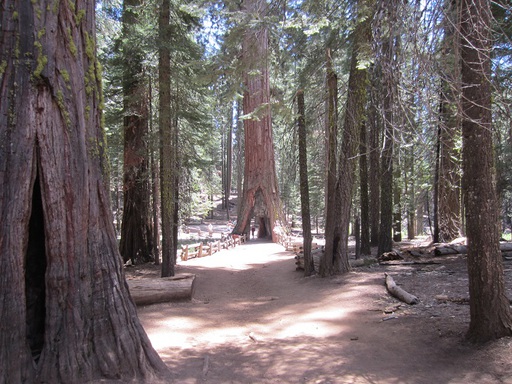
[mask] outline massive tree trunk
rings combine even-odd
[[[309,188],[307,162],[307,136],[305,114],[304,92],[300,89],[297,93],[297,108],[298,116],[297,121],[299,145],[299,162],[300,184],[301,212],[302,219],[303,239],[304,269],[304,275],[309,276],[315,273],[313,258],[311,252],[312,243],[311,224],[309,198]]]
[[[124,195],[123,214],[121,230],[120,251],[124,261],[131,260],[135,265],[153,260],[153,240],[150,211],[150,174],[148,156],[148,120],[147,85],[143,70],[144,51],[128,43],[128,36],[134,32],[138,24],[138,8],[141,4],[139,0],[125,0],[123,6],[123,73],[124,117],[123,125],[124,133],[124,178],[123,185]]]
[[[460,13],[462,94],[463,119],[462,123],[463,143],[463,183],[466,214],[466,226],[468,246],[468,261],[470,304],[470,324],[467,336],[470,340],[481,342],[512,335],[512,316],[505,289],[502,260],[499,245],[500,226],[499,222],[495,180],[495,172],[493,155],[490,75],[491,71],[491,53],[492,47],[490,2],[486,0],[462,0]]]
[[[268,67],[268,32],[266,26],[260,26],[256,29],[247,29],[244,36],[242,48],[242,53],[244,65],[244,90],[243,101],[245,144],[245,162],[243,196],[241,202],[241,210],[233,233],[249,235],[250,220],[254,216],[258,226],[258,238],[270,238],[274,241],[278,240],[280,232],[284,230],[286,224],[283,218],[276,175],[270,105],[270,89]],[[266,12],[266,3],[262,0],[247,0],[242,3],[242,8],[247,15],[255,15],[264,16]]]
[[[161,43],[159,47],[159,116],[160,142],[160,184],[161,206],[162,256],[162,266],[161,273],[162,277],[174,276],[175,272],[176,253],[174,244],[175,240],[173,228],[175,204],[174,203],[175,177],[173,171],[175,162],[173,154],[174,154],[171,109],[170,50],[168,46],[170,30],[170,7],[169,0],[162,0],[159,16],[159,36]]]
[[[116,241],[105,174],[107,167],[104,133],[101,124],[101,88],[100,69],[95,56],[95,31],[94,2],[59,2],[51,4],[5,0],[2,4],[0,46],[0,100],[0,265],[0,290],[2,297],[0,308],[0,383],[78,383],[108,379],[124,381],[153,381],[153,375],[165,373],[167,369],[152,347],[136,315],[136,309],[130,298]]]

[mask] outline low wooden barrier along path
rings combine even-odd
[[[131,296],[136,305],[141,306],[158,303],[191,300],[195,289],[195,274],[179,274],[172,277],[148,279],[128,279],[127,281]],[[245,243],[246,239],[246,235],[232,235],[230,234],[217,241],[203,242],[182,245],[180,257],[183,262],[191,258],[209,256],[214,254],[224,249],[228,249]]]
[[[295,253],[295,262],[297,270],[304,270],[303,237],[294,236],[289,236],[284,238],[282,243],[286,250]],[[320,245],[316,239],[313,239],[311,245],[311,251],[316,271],[319,271],[320,260],[323,254],[324,248],[322,245]]]
[[[208,242],[203,243],[203,242],[182,245],[180,256],[181,260],[185,261],[191,258],[207,256],[210,256],[224,249],[228,249],[235,246],[243,244],[246,240],[246,235],[241,235],[232,234],[225,236],[223,236],[221,240]]]

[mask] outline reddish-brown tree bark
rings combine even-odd
[[[0,45],[0,183],[0,288],[2,299],[0,306],[0,383],[79,383],[103,379],[148,381],[168,370],[152,347],[136,315],[136,309],[129,295],[115,236],[105,174],[107,169],[105,142],[101,125],[101,71],[95,56],[95,32],[94,2],[86,1],[48,3],[7,0],[2,3]]]
[[[267,237],[277,242],[279,235],[279,231],[283,231],[285,227],[280,200],[276,175],[270,104],[270,91],[268,65],[268,32],[266,26],[260,26],[254,29],[247,28],[243,41],[242,50],[244,69],[244,89],[243,102],[245,145],[245,160],[243,194],[239,216],[233,232],[240,234],[249,234],[250,220],[254,216],[258,225],[258,238]],[[256,15],[265,16],[266,2],[262,0],[247,0],[242,3],[242,9],[249,15]]]
[[[120,245],[120,251],[124,261],[131,260],[134,264],[138,264],[154,260],[153,249],[153,238],[150,213],[150,176],[148,150],[148,120],[149,112],[147,100],[148,88],[143,72],[144,51],[124,42],[123,53],[123,73],[124,117],[123,123],[124,137],[124,173],[123,184],[124,198]],[[140,0],[123,0],[123,41],[127,41],[128,36],[133,33],[138,24]]]

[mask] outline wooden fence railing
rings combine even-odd
[[[236,246],[245,243],[246,239],[245,235],[231,235],[223,236],[221,240],[203,243],[203,242],[182,245],[180,256],[181,260],[185,261],[191,258],[207,256],[210,256],[217,252],[221,251],[223,249],[228,249]]]

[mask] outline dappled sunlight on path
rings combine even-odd
[[[154,346],[171,369],[176,383],[433,383],[498,382],[472,366],[472,351],[461,344],[457,338],[446,339],[441,343],[436,329],[425,322],[420,326],[412,316],[383,321],[385,307],[397,304],[387,295],[383,286],[382,273],[372,273],[371,269],[334,278],[303,277],[302,271],[295,271],[294,254],[277,244],[255,240],[211,256],[182,262],[177,267],[177,273],[193,273],[197,274],[195,295],[192,302],[162,304],[139,308],[139,315]]]

